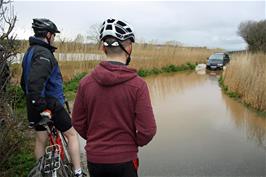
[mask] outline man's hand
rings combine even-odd
[[[48,117],[50,120],[52,118],[52,114],[50,110],[48,109],[45,110],[39,114],[43,117]]]

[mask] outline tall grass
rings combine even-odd
[[[132,60],[129,66],[138,70],[152,70],[161,69],[172,65],[176,66],[180,66],[189,64],[204,63],[209,55],[215,51],[204,48],[193,48],[164,45],[140,44],[134,44],[133,49],[132,56]],[[74,76],[79,73],[85,72],[89,73],[95,66],[100,61],[95,61],[73,61],[67,62],[61,61],[59,62],[61,67],[62,72],[64,80],[69,80]]]
[[[171,65],[179,66],[189,64],[187,63],[194,64],[199,63],[206,62],[206,58],[215,51],[205,48],[200,48],[183,47],[171,45],[140,44],[137,43],[133,45],[132,60],[129,67],[132,67],[138,70],[150,70],[154,71],[169,67]],[[59,61],[60,66],[64,80],[68,81],[74,77],[77,74],[85,72],[88,73],[94,68],[99,61],[90,60],[88,61],[76,61],[73,57],[73,61]],[[73,43],[67,42],[69,43],[57,43],[58,52],[63,52],[67,53],[76,52],[98,54],[103,54],[98,45]],[[14,65],[13,80],[17,84],[19,81],[21,70],[21,65]],[[25,51],[27,46],[24,40],[21,51]]]
[[[190,63],[198,63],[205,62],[207,57],[209,57],[210,54],[214,52],[214,50],[210,50],[205,48],[195,48],[185,47],[166,45],[152,45],[142,44],[138,44],[134,46],[133,51],[133,57],[134,61],[133,61],[131,66],[136,68],[139,69],[150,69],[155,67],[157,68],[161,68],[170,65],[174,65],[179,66],[183,64]]]
[[[243,102],[260,111],[266,112],[266,55],[259,53],[257,54],[239,54],[233,56],[230,64],[226,70],[224,74],[224,84],[231,93],[235,93]]]
[[[61,70],[64,81],[69,81],[75,77],[73,76],[75,76],[81,73],[90,73],[95,66],[100,62],[98,61],[93,60],[89,61],[60,61],[59,63]]]

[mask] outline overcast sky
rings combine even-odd
[[[224,1],[220,2],[202,1],[188,1],[190,2],[174,1],[162,2],[118,1],[114,2],[110,1],[106,2],[86,1],[60,1],[56,2],[46,1],[39,2],[27,1],[15,1],[14,4],[15,11],[18,18],[15,31],[20,39],[27,39],[32,33],[31,26],[32,18],[41,17],[48,18],[55,22],[58,27],[61,31],[61,36],[74,39],[79,32],[84,35],[88,34],[90,26],[94,24],[100,24],[107,18],[111,17],[123,19],[129,22],[134,28],[137,40],[154,41],[161,43],[174,40],[189,46],[206,46],[210,48],[223,48],[229,50],[233,50],[244,49],[246,46],[245,42],[237,35],[237,29],[240,22],[248,20],[261,20],[265,19],[265,1]]]

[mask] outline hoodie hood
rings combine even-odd
[[[95,81],[99,84],[105,86],[111,86],[123,83],[136,77],[137,75],[136,70],[134,69],[129,68],[123,65],[118,65],[112,64],[106,61],[103,61],[98,65],[92,73],[92,76]]]

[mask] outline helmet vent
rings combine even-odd
[[[118,24],[124,27],[124,26],[128,26],[126,24],[121,21],[117,21],[117,25]]]
[[[100,34],[103,32],[104,28],[102,28],[100,32]]]
[[[106,30],[112,30],[112,25],[107,25],[106,28]]]
[[[122,35],[117,33],[116,34],[120,39],[122,36]]]
[[[109,19],[108,18],[107,23],[112,23],[116,20],[114,19]]]
[[[121,34],[125,34],[126,32],[120,28],[116,26],[115,27],[116,31]]]
[[[131,32],[133,31],[129,28],[127,28],[125,29],[129,32]]]

